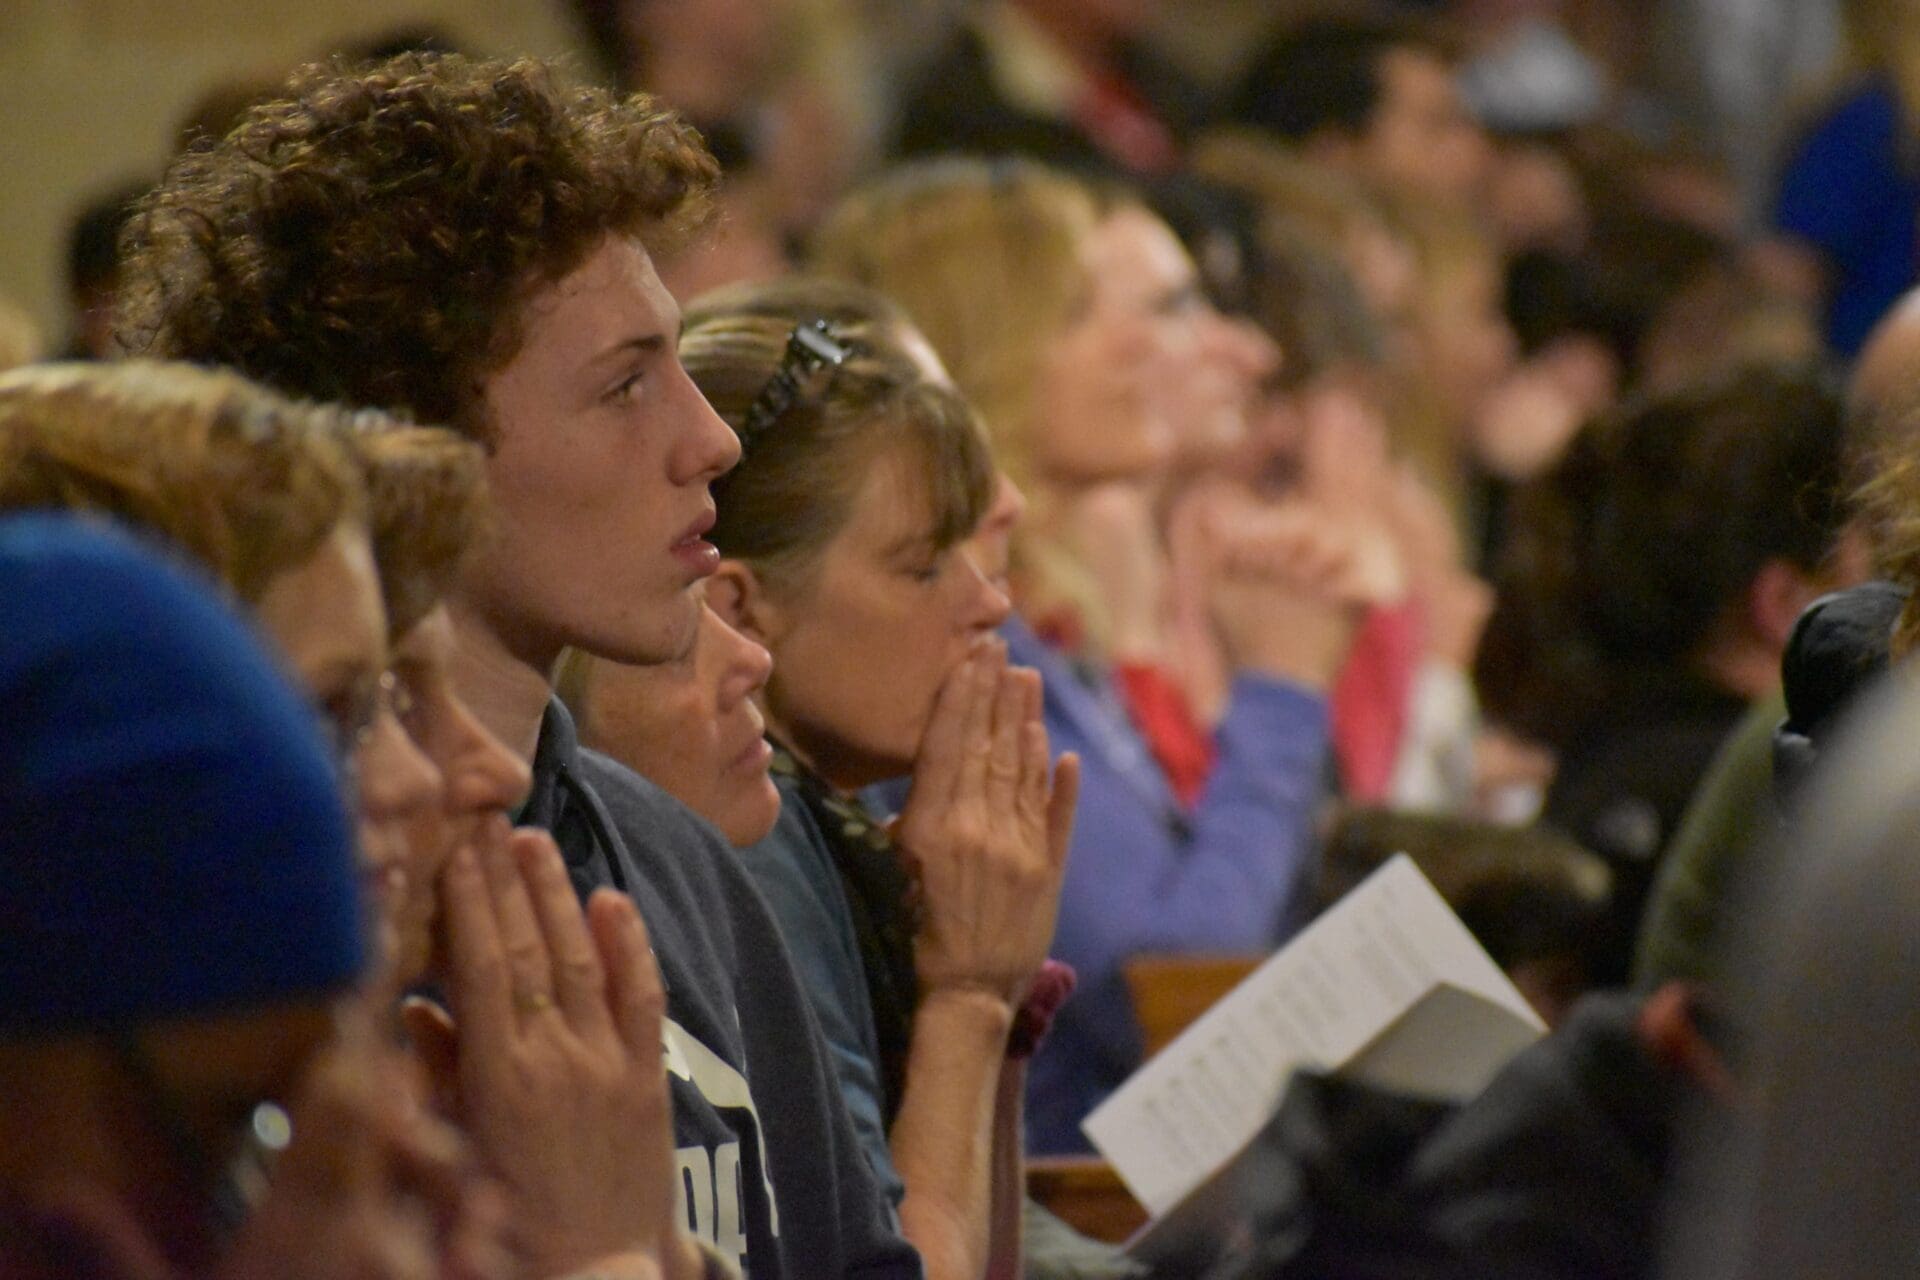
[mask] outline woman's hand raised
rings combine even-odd
[[[292,1103],[292,1141],[276,1161],[266,1194],[247,1216],[215,1274],[218,1280],[500,1280],[518,1273],[508,1250],[506,1208],[499,1189],[479,1176],[470,1151],[453,1130],[420,1108],[404,1056],[375,1034],[369,1009],[359,1004],[344,1013],[339,1037],[304,1081]]]
[[[697,1274],[698,1255],[674,1221],[671,1111],[662,1055],[663,989],[638,911],[624,894],[597,890],[583,914],[555,844],[543,831],[509,831],[503,818],[453,857],[442,879],[450,969],[446,981],[455,1021],[425,1002],[409,1002],[406,1023],[450,1108],[508,1193],[516,1245],[529,1275],[557,1276],[619,1260],[619,1275],[646,1274],[655,1260],[664,1275]]]
[[[1220,508],[1211,514],[1211,566],[1208,575],[1208,608],[1231,666],[1295,681],[1317,690],[1329,687],[1345,659],[1363,608],[1377,601],[1378,584],[1349,530],[1308,503],[1292,502]]]
[[[893,833],[903,852],[918,864],[925,912],[916,948],[916,962],[923,991],[976,990],[1018,1007],[1051,945],[1078,789],[1078,759],[1069,753],[1050,771],[1049,743],[1041,719],[1041,685],[1036,672],[1008,667],[1003,643],[990,639],[952,672],[943,686],[920,748],[908,800]]]

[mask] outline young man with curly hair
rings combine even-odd
[[[310,70],[218,144],[180,157],[133,226],[123,329],[136,351],[231,366],[283,390],[441,421],[487,444],[496,527],[456,593],[461,691],[495,733],[531,761],[534,785],[519,820],[552,830],[580,892],[608,883],[633,895],[647,923],[668,993],[666,1046],[685,1225],[754,1276],[918,1276],[920,1268],[864,1164],[825,1062],[823,1045],[773,920],[724,841],[647,781],[578,745],[570,719],[550,694],[549,673],[568,646],[629,664],[671,661],[691,645],[700,606],[694,586],[716,567],[709,484],[737,461],[736,439],[693,386],[677,357],[679,313],[653,263],[699,228],[718,169],[691,128],[646,98],[564,86],[541,65],[406,56],[369,71]],[[542,999],[539,973],[515,974],[531,1003]]]

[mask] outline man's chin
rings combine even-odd
[[[602,645],[593,650],[598,657],[632,666],[653,666],[681,660],[690,655],[699,634],[700,597],[695,587],[678,592],[660,611],[646,618],[642,627],[637,627],[618,643]]]

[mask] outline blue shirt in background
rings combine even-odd
[[[1920,177],[1908,157],[1913,144],[1905,135],[1899,103],[1890,85],[1876,80],[1837,103],[1792,150],[1781,180],[1774,216],[1775,231],[1804,242],[1821,254],[1832,276],[1825,323],[1827,340],[1834,351],[1847,359],[1858,353],[1872,327],[1920,277]]]

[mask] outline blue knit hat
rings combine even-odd
[[[120,1027],[180,1016],[238,1011],[341,989],[357,980],[362,962],[362,904],[349,824],[313,715],[290,688],[249,628],[187,572],[94,520],[31,513],[0,518],[0,1038]]]

